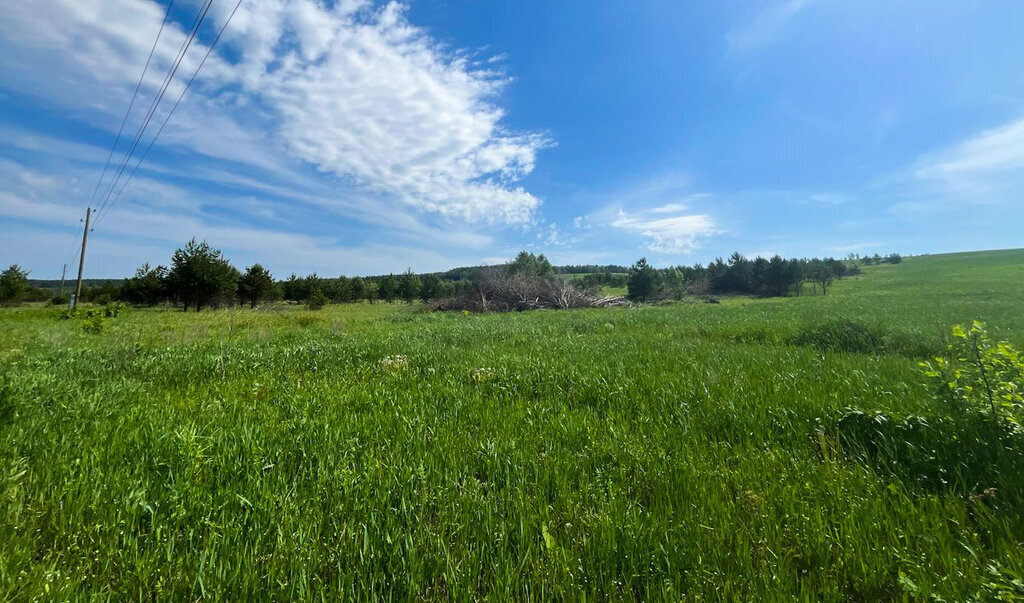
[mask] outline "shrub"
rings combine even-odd
[[[114,297],[114,293],[107,291],[101,291],[96,293],[90,292],[90,297],[89,301],[93,303],[105,305],[109,304],[113,301]],[[83,294],[83,299],[85,298],[85,294]]]
[[[862,353],[868,353],[879,351],[883,346],[883,339],[880,334],[865,325],[854,321],[843,319],[837,319],[819,325],[806,327],[789,340],[792,344],[810,346],[823,351]]]
[[[104,305],[102,309],[103,315],[108,318],[116,318],[127,306],[122,302],[112,302]]]
[[[82,327],[85,332],[95,334],[104,332],[106,326],[105,319],[112,318],[117,318],[126,307],[124,303],[120,302],[112,302],[102,307],[85,309],[75,308],[69,308],[61,310],[56,315],[59,320],[66,320],[80,318],[85,321]]]
[[[772,332],[763,328],[756,328],[740,332],[733,336],[732,340],[736,343],[774,343],[778,341],[777,336]]]
[[[929,358],[941,353],[943,349],[941,341],[913,332],[892,332],[883,334],[883,347],[886,352],[897,354],[910,358],[922,359]]]
[[[992,343],[982,323],[976,321],[968,328],[959,325],[953,328],[953,341],[947,347],[945,354],[920,365],[931,383],[936,397],[948,414],[930,419],[914,416],[898,419],[883,413],[867,413],[855,410],[846,413],[838,423],[839,441],[847,452],[884,471],[932,489],[956,489],[982,500],[993,500],[1002,489],[1011,497],[1019,497],[1024,476],[1024,430],[1021,425],[1024,415],[1024,360],[1019,352],[1006,342]]]
[[[83,331],[92,334],[99,334],[105,331],[106,325],[105,319],[103,314],[99,312],[94,313],[91,309],[82,326]]]
[[[945,354],[921,365],[925,375],[931,380],[937,398],[948,405],[953,412],[961,413],[986,410],[994,417],[1004,419],[1020,429],[1024,420],[1024,357],[1007,342],[990,342],[984,323],[974,321],[969,329],[959,324],[952,329],[953,341],[948,346]]]

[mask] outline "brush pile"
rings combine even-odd
[[[472,288],[460,296],[433,301],[429,307],[437,311],[504,312],[543,309],[563,309],[617,306],[629,304],[625,297],[600,295],[598,290],[581,287],[572,281],[554,276],[542,277],[522,275],[493,274],[475,280]]]

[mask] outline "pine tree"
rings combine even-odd
[[[658,271],[648,264],[646,258],[641,258],[631,267],[629,279],[627,284],[628,298],[635,301],[644,301],[650,299],[658,291],[659,275]]]
[[[239,278],[237,291],[239,299],[250,304],[250,308],[255,308],[258,302],[268,298],[272,295],[275,286],[273,278],[270,272],[259,264],[257,263],[248,267],[245,273]]]
[[[183,303],[186,311],[193,305],[198,313],[203,306],[216,304],[235,295],[239,273],[223,256],[221,251],[212,249],[207,242],[198,242],[193,238],[184,248],[176,250],[172,258],[172,266],[167,279],[170,291],[175,298]]]
[[[21,268],[17,264],[13,264],[0,274],[0,302],[7,303],[16,303],[25,295],[29,288],[28,278],[29,272]]]

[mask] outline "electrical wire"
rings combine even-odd
[[[91,206],[111,164],[112,159],[136,100],[155,52],[157,46],[168,21],[170,13],[175,0],[170,0],[151,48],[127,109],[123,117],[114,141],[109,151],[100,176],[90,196],[88,206]],[[66,263],[75,266],[76,257],[79,253],[78,241],[74,242]]]
[[[238,0],[234,8],[208,49],[206,53],[168,113],[154,136],[149,142],[147,146],[130,172],[123,185],[113,198],[109,206],[111,209],[127,187],[139,167],[145,159],[157,139],[164,129],[168,122],[212,52],[228,25],[240,6],[243,0]],[[97,218],[96,225],[97,225],[107,213]]]
[[[135,151],[167,90],[183,59],[195,38],[202,23],[205,19],[213,0],[205,0],[190,29],[190,33],[184,42],[163,83],[158,93],[155,97],[144,119],[140,125],[132,144],[106,194],[98,211],[99,215],[104,212],[112,194],[116,189],[122,175],[130,162]]]
[[[101,175],[94,188],[89,201],[90,207],[108,170],[114,153],[122,135],[124,128],[129,117],[151,62],[157,46],[167,22],[175,0],[171,0],[167,7],[165,14],[155,39],[148,56],[143,70],[138,81],[130,102],[121,123],[114,142],[111,147],[105,162]]]

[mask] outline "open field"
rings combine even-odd
[[[994,337],[1024,346],[1024,250],[908,258],[902,264],[866,267],[864,275],[834,283],[827,296],[497,315],[428,314],[406,305],[339,305],[314,313],[299,309],[210,311],[128,310],[97,335],[45,308],[0,309],[0,507],[0,599],[160,598],[176,600],[274,598],[576,598],[581,591],[600,597],[639,598],[859,600],[885,598],[987,599],[1024,575],[1024,450],[995,444],[985,473],[969,472],[956,456],[931,455],[943,479],[928,479],[843,452],[835,427],[848,408],[934,418],[939,412],[916,363],[939,348],[954,324],[984,319]],[[837,318],[857,320],[885,333],[887,346],[871,353],[826,352],[786,342],[804,328]],[[995,498],[974,496],[996,486]]]

